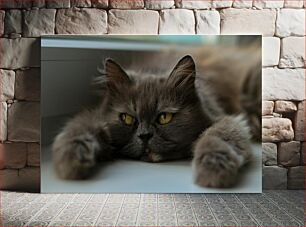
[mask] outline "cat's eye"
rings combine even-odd
[[[173,117],[173,113],[161,113],[158,118],[158,123],[162,125],[167,124],[171,121]]]
[[[120,115],[120,119],[127,125],[131,125],[133,123],[133,119],[135,119],[130,115],[126,113],[121,113]]]

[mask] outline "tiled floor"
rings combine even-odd
[[[4,226],[48,226],[115,226],[157,226],[173,226],[177,225],[182,226],[304,226],[304,191],[265,191],[261,194],[36,194],[5,192],[1,192],[1,205],[3,222]]]

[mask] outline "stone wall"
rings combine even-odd
[[[300,0],[195,0],[0,0],[0,45],[1,49],[0,74],[0,85],[1,89],[0,100],[0,143],[1,161],[0,172],[2,189],[23,190],[39,190],[40,174],[39,140],[40,92],[40,59],[39,36],[43,34],[263,34],[263,119],[263,178],[264,188],[298,189],[303,188],[304,168],[305,161],[303,153],[305,146],[304,128],[305,82],[305,7],[306,3]]]

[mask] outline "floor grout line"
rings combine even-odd
[[[156,205],[157,203],[156,208],[156,226],[160,226],[159,223],[159,194],[157,194],[156,199]]]
[[[26,222],[24,226],[29,226],[27,225],[33,221],[31,220],[35,220],[35,218],[41,214],[43,212],[44,208],[49,206],[51,204],[47,202],[46,203],[35,215],[34,215],[27,221],[29,222]],[[60,196],[60,195],[59,194],[54,197],[57,198]]]
[[[290,217],[294,219],[296,221],[301,224],[304,224],[298,220],[295,216],[293,216],[280,206],[271,198],[268,196],[264,194],[263,195],[264,197],[276,206]]]
[[[175,213],[176,221],[176,226],[178,226],[178,220],[177,213],[177,209],[173,194],[171,194],[173,204],[174,204]]]
[[[237,195],[235,195],[242,205],[243,206],[248,210],[250,215],[252,215],[253,219],[254,217],[254,221],[255,219],[257,224],[258,222],[257,218],[255,218],[252,214],[252,212],[249,208],[245,206],[243,202],[241,201]],[[269,212],[265,212],[274,222],[275,220],[270,214],[269,216]],[[257,205],[257,207],[259,207],[263,210],[259,203],[255,202]],[[276,222],[278,225],[280,224],[276,221]],[[262,225],[260,224],[259,224],[260,226]]]
[[[216,216],[214,212],[212,210],[209,203],[208,202],[207,197],[206,199],[205,194],[203,194],[202,197],[204,197],[204,201],[205,200],[208,207],[208,208],[212,214],[217,224],[217,226],[220,226],[220,223],[218,218],[216,218]]]
[[[54,219],[49,222],[51,223],[48,223],[48,226],[50,226],[50,225],[53,221],[53,220],[57,218],[55,217],[58,217],[63,211],[64,210],[68,207],[71,202],[76,196],[75,193],[71,199],[70,197],[70,199],[57,214],[58,215],[56,215],[52,218]],[[59,196],[60,197],[62,194],[59,195]]]
[[[135,227],[137,225],[138,221],[139,213],[141,202],[141,195],[140,193],[139,199],[137,212],[135,222]]]
[[[250,215],[254,220],[257,224],[257,225],[262,226],[258,221],[256,217],[254,217],[251,210],[249,210],[249,208],[245,206],[245,204],[241,201],[237,195],[233,195],[237,198],[237,201],[247,210]]]
[[[125,193],[122,199],[118,214],[117,218],[116,219],[115,225],[113,226],[117,226],[118,221],[121,214],[122,208],[124,203],[125,197],[126,199],[126,195]]]
[[[81,214],[83,210],[87,207],[88,203],[88,202],[92,197],[92,196],[91,194],[87,200],[86,200],[85,204],[82,208],[81,210],[80,208],[80,210],[77,214],[73,221],[71,222],[71,226],[73,226],[76,221]]]
[[[192,211],[193,215],[194,218],[197,224],[197,226],[199,226],[199,222],[197,216],[194,211],[194,209],[191,203],[190,196],[188,193],[187,197]]]
[[[97,226],[97,223],[99,219],[102,214],[102,212],[110,196],[110,194],[107,194],[107,196],[99,213],[97,217],[95,223],[94,221],[94,226]]]

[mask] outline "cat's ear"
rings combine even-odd
[[[113,60],[109,58],[105,60],[105,64],[104,68],[107,79],[108,84],[111,85],[128,85],[132,82],[131,81],[129,77],[119,64],[118,64]]]
[[[190,55],[186,55],[178,62],[172,71],[167,81],[169,85],[173,86],[177,88],[189,89],[194,87],[195,79],[196,72],[195,63],[193,59]]]

